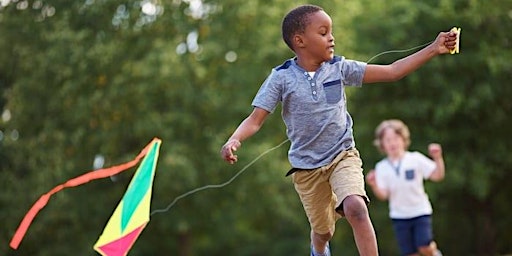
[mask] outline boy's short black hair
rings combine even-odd
[[[282,35],[283,39],[289,48],[294,52],[292,41],[293,36],[298,33],[304,33],[307,26],[309,22],[309,17],[310,15],[319,11],[324,11],[321,7],[314,5],[302,5],[291,10],[284,18],[282,24]]]

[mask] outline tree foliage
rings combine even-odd
[[[0,219],[5,220],[0,236],[0,255],[91,255],[93,245],[127,186],[133,172],[66,190],[54,196],[34,221],[18,251],[9,250],[8,243],[21,218],[39,196],[58,184],[92,169],[93,159],[99,155],[105,157],[105,167],[132,159],[154,136],[163,140],[153,192],[153,209],[165,208],[174,198],[197,187],[225,182],[257,156],[286,139],[279,111],[269,117],[261,131],[242,145],[237,166],[226,165],[219,157],[220,147],[238,124],[251,110],[250,102],[270,69],[293,55],[281,40],[280,23],[283,15],[297,4],[289,1],[204,1],[108,1],[100,0],[70,1],[13,0],[0,2],[0,78],[2,118],[0,122],[0,183],[2,187]],[[506,138],[511,127],[506,115],[511,111],[509,82],[511,73],[510,28],[511,1],[443,1],[395,1],[391,4],[366,1],[317,1],[333,18],[338,55],[364,60],[381,51],[418,45],[433,39],[438,31],[457,26],[463,27],[461,55],[438,57],[414,74],[393,85],[370,85],[349,92],[349,108],[356,122],[356,140],[368,170],[380,156],[371,145],[373,127],[384,118],[397,117],[409,124],[413,135],[412,149],[423,151],[427,141],[436,140],[443,144],[448,168],[447,180],[429,187],[435,210],[435,234],[441,248],[450,254],[486,255],[511,252],[507,231],[512,223],[502,216],[511,208],[505,197],[512,192],[505,183],[510,177],[510,142]],[[289,167],[285,145],[262,158],[226,187],[200,192],[181,200],[168,212],[155,215],[132,249],[133,255],[254,255],[301,255],[309,250],[309,226],[291,181],[283,176]],[[370,206],[383,256],[397,254],[387,216],[386,204],[375,202]],[[333,242],[333,254],[356,255],[351,229],[345,221],[340,221]],[[375,60],[381,63],[391,62],[400,55],[385,55]]]

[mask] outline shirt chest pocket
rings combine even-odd
[[[342,91],[341,84],[341,80],[339,79],[337,80],[332,81],[324,83],[323,82],[323,87],[325,95],[326,101],[327,103],[332,104],[338,103],[341,99]]]
[[[405,171],[405,178],[406,180],[411,181],[415,179],[415,171],[413,169],[409,169]]]

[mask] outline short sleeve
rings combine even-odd
[[[366,68],[367,64],[363,62],[352,60],[344,60],[342,63],[341,69],[344,85],[351,86],[361,86],[363,82],[364,75]]]
[[[266,79],[261,86],[254,99],[251,106],[260,108],[265,110],[271,113],[274,111],[278,104],[281,100],[282,96],[282,83],[278,77],[277,72],[274,68],[270,75]]]
[[[423,178],[425,179],[429,179],[435,169],[436,166],[434,161],[426,156],[419,152],[415,152],[413,153],[416,163],[418,164],[418,168],[421,172],[423,174]]]

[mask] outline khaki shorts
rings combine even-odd
[[[302,203],[312,229],[315,233],[319,234],[334,233],[335,227],[335,222],[342,217],[343,212],[338,213],[336,210],[342,203],[345,198],[351,195],[361,195],[368,204],[369,202],[364,186],[364,177],[362,167],[362,162],[357,149],[351,149],[346,151],[342,151],[330,164],[316,169],[308,170],[299,170],[292,174],[293,183]]]

